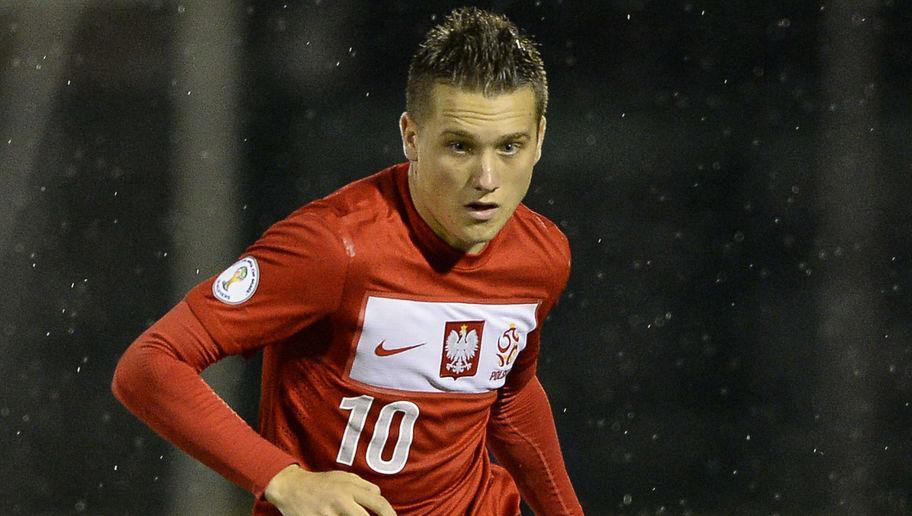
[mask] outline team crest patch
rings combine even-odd
[[[440,372],[441,378],[450,377],[455,380],[461,377],[467,377],[474,376],[477,372],[484,325],[485,321],[470,321],[446,322],[444,332],[444,342]]]
[[[213,295],[219,300],[227,304],[239,304],[248,300],[255,293],[259,280],[259,273],[257,261],[252,257],[248,256],[243,258],[228,268],[217,277],[212,286]]]
[[[502,368],[511,366],[519,351],[519,346],[521,339],[520,335],[515,323],[511,323],[508,328],[501,336],[498,340],[497,346],[498,350],[497,356],[498,362],[498,367]]]

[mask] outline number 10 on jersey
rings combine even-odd
[[[413,438],[413,427],[419,415],[419,407],[410,401],[395,401],[384,406],[381,410],[374,428],[374,432],[368,445],[365,458],[369,467],[378,473],[387,474],[395,474],[402,470],[406,463]],[[341,400],[340,409],[351,411],[337,457],[337,462],[351,466],[357,452],[361,436],[370,408],[375,400],[372,396],[363,395],[356,397],[346,397]],[[381,456],[388,439],[393,418],[398,411],[402,413],[397,441],[391,458],[387,461]]]

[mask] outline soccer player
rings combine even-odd
[[[538,514],[582,514],[565,469],[548,400],[535,374],[542,324],[567,282],[570,260],[567,239],[553,223],[521,204],[540,156],[546,125],[547,81],[536,45],[504,17],[470,7],[456,10],[429,33],[412,58],[406,91],[406,110],[399,122],[406,163],[393,166],[302,207],[270,228],[229,269],[199,285],[128,348],[118,364],[112,387],[117,398],[156,432],[255,496],[254,514],[320,515],[353,514],[515,515],[520,513],[520,494]],[[264,353],[258,434],[233,412],[198,376],[204,368],[227,355]]]

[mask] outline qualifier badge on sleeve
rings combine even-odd
[[[255,258],[249,256],[243,258],[228,268],[217,277],[213,284],[212,290],[215,297],[224,303],[233,305],[242,303],[250,299],[255,292],[258,285],[259,277],[258,265]]]

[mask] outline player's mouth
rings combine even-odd
[[[499,205],[495,203],[476,202],[465,204],[471,218],[478,221],[487,221],[492,219],[496,214],[499,208]]]

